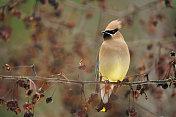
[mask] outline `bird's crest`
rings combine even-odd
[[[123,26],[122,25],[121,21],[117,19],[118,20],[114,20],[109,23],[105,30],[110,30],[119,29]]]

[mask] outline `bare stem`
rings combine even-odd
[[[15,80],[26,79],[30,79],[35,81],[35,80],[39,81],[37,80],[46,80],[46,82],[61,83],[76,84],[105,84],[105,82],[103,81],[87,81],[71,80],[61,79],[57,77],[50,77],[52,78],[48,77],[34,76],[12,76],[0,75],[0,79],[3,80]],[[168,79],[154,80],[148,80],[142,81],[126,82],[109,82],[110,84],[123,85],[127,85],[129,86],[141,84],[141,85],[146,84],[161,84],[173,82],[176,82],[176,79],[174,78],[166,78]]]

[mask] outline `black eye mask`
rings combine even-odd
[[[116,29],[112,30],[108,30],[102,31],[104,40],[107,40],[112,38],[112,34],[115,34],[118,30],[119,29]]]
[[[115,34],[118,30],[119,29],[116,29],[112,30],[106,30],[104,31],[110,34]]]

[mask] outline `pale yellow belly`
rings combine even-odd
[[[99,65],[99,69],[100,75],[104,76],[103,77],[103,80],[107,80],[107,79],[113,82],[115,82],[119,80],[122,81],[126,75],[129,67],[129,56],[125,56],[117,54],[113,54],[110,56],[106,56],[105,58],[104,54],[102,57],[100,54]]]

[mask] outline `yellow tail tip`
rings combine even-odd
[[[104,106],[102,110],[99,111],[106,112],[106,110]]]

